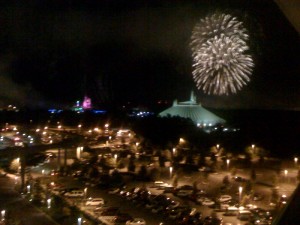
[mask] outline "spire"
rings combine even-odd
[[[177,106],[178,103],[176,98],[173,102],[173,106]]]
[[[191,91],[191,95],[190,99],[191,103],[195,104],[196,102],[196,98],[193,91]]]

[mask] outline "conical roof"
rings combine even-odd
[[[159,116],[165,117],[166,116],[177,116],[185,118],[189,118],[194,122],[197,124],[201,124],[214,125],[221,123],[225,123],[225,120],[219,117],[213,113],[209,111],[196,102],[196,99],[192,91],[191,97],[189,101],[181,102],[177,103],[177,100],[174,101],[173,106],[159,113]]]

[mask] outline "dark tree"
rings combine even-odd
[[[141,166],[141,167],[138,173],[138,178],[141,180],[148,180],[148,178],[147,169],[145,165]]]
[[[136,167],[133,159],[130,159],[128,166],[128,171],[131,172],[135,172]]]
[[[256,180],[256,171],[253,167],[251,170],[250,178],[252,182],[255,182]]]
[[[231,184],[230,183],[228,175],[227,175],[225,176],[224,176],[223,180],[223,184],[227,186],[227,185]]]

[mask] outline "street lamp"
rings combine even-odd
[[[104,126],[105,128],[105,133],[108,133],[109,125],[107,122]]]
[[[229,170],[230,159],[227,159],[226,162],[227,166],[227,170]]]
[[[78,225],[81,225],[82,223],[82,218],[80,216],[78,219]]]
[[[5,220],[5,216],[6,212],[7,211],[3,210],[1,212],[1,221],[4,221]]]
[[[297,157],[294,157],[295,167],[297,167],[298,159]]]
[[[84,197],[86,200],[87,196],[87,188],[88,187],[84,188]]]
[[[179,144],[182,144],[186,141],[182,138],[179,139]]]
[[[19,184],[18,183],[18,177],[16,175],[14,179],[15,179],[15,185]]]
[[[176,153],[176,148],[173,148],[173,155],[177,154]]]
[[[49,199],[51,198],[47,199],[47,207],[48,209],[51,208],[51,199]]]
[[[116,167],[117,165],[117,161],[118,155],[116,153],[114,156]]]
[[[30,185],[27,185],[27,193],[30,193]]]
[[[81,146],[82,147],[77,147],[76,150],[76,155],[77,159],[80,159],[81,157],[81,152],[83,151],[83,147]]]
[[[173,167],[171,167],[169,168],[170,172],[170,178],[172,178],[172,175]]]
[[[241,204],[241,199],[242,195],[243,187],[240,186],[239,189],[239,204]]]
[[[218,150],[220,146],[220,145],[218,143],[216,146]]]
[[[285,180],[287,180],[288,170],[284,170],[285,178]]]

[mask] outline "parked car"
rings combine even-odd
[[[180,186],[177,188],[175,189],[180,190],[194,190],[194,187],[191,185],[184,185]]]
[[[146,225],[146,223],[144,219],[140,218],[135,218],[131,220],[128,220],[126,223],[126,225]]]
[[[163,193],[174,193],[175,189],[173,186],[167,186],[163,188]]]
[[[221,195],[218,199],[219,202],[224,202],[229,201],[233,198],[229,195]]]
[[[238,213],[237,217],[239,220],[246,221],[250,220],[252,215],[251,211],[245,210],[240,210]]]
[[[120,213],[116,215],[113,221],[114,221],[114,224],[124,224],[128,221],[133,219],[133,217],[126,213]]]
[[[210,167],[209,167],[202,167],[198,169],[198,171],[203,172],[212,173],[216,171],[212,168]]]
[[[180,190],[175,193],[176,196],[182,197],[186,197],[192,194],[193,192],[193,190],[189,190],[183,189],[184,190]]]
[[[112,188],[107,192],[110,194],[116,194],[120,192],[122,190],[119,188]]]
[[[215,202],[209,199],[206,199],[200,203],[203,205],[206,206],[212,206],[216,203]]]
[[[101,212],[101,216],[115,216],[119,213],[120,209],[117,207],[109,207],[105,209]]]
[[[84,197],[85,193],[84,195],[84,191],[80,190],[71,190],[73,191],[65,192],[64,195],[66,197]]]
[[[208,216],[204,218],[203,223],[205,225],[212,225],[210,224],[218,225],[222,225],[223,221],[223,219],[221,218],[209,216]]]
[[[237,216],[238,212],[239,211],[233,210],[226,210],[224,214],[222,215],[225,216]]]
[[[181,215],[181,211],[179,211],[174,209],[170,211],[169,211],[168,215],[170,219],[176,219]]]
[[[59,194],[63,195],[68,192],[75,191],[81,191],[81,189],[77,187],[74,187],[70,188],[62,188],[59,190]]]
[[[260,201],[265,197],[263,195],[258,193],[254,193],[252,197],[252,200],[255,201]]]
[[[87,206],[95,206],[104,205],[104,199],[102,198],[91,198],[87,199],[87,200],[85,204]]]
[[[218,203],[214,205],[214,211],[219,212],[225,212],[230,206],[230,204],[228,203]]]
[[[248,180],[239,176],[236,176],[232,178],[234,181],[239,182],[245,182]]]
[[[153,213],[158,213],[163,211],[164,209],[165,208],[161,205],[156,205],[158,206],[153,207],[151,211]]]
[[[168,205],[169,208],[174,208],[179,206],[181,204],[177,201],[173,201],[173,199]]]
[[[189,215],[185,215],[182,219],[183,220],[178,221],[178,224],[181,225],[197,225],[201,224],[202,215],[201,212],[197,212],[197,211],[194,213],[190,213]]]
[[[118,209],[117,207],[113,207],[105,205],[100,205],[102,206],[99,206],[93,209],[93,212],[96,214],[101,214],[103,211],[108,210],[108,211],[112,210],[116,210]]]
[[[282,204],[283,205],[287,204],[288,199],[286,195],[282,195],[279,200],[279,204]]]
[[[169,209],[168,215],[169,213],[169,218],[173,219],[177,219],[179,217],[183,214],[190,214],[192,209],[188,206],[180,206],[180,205],[171,209]]]

